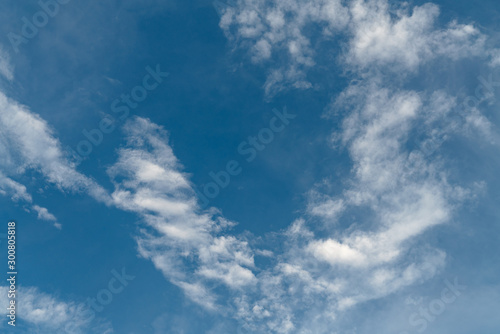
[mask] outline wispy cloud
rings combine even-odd
[[[85,305],[69,301],[62,301],[34,287],[19,287],[16,300],[17,309],[16,316],[23,320],[26,325],[20,326],[16,326],[21,333],[32,333],[36,331],[38,333],[59,333],[78,334],[91,332],[108,333],[112,333],[112,329],[109,323],[98,321],[90,322],[91,319],[86,312]],[[7,309],[9,301],[7,298],[8,287],[0,286],[1,297],[0,302],[2,309]],[[2,326],[7,326],[4,322]]]
[[[375,1],[352,1],[350,6],[351,20],[349,27],[352,35],[349,44],[349,51],[346,56],[346,62],[358,66],[365,67],[377,65],[387,66],[396,71],[417,69],[422,63],[437,57],[456,59],[478,55],[484,52],[484,43],[486,38],[475,26],[452,22],[444,28],[437,27],[437,19],[439,15],[439,7],[431,3],[411,8],[392,8],[386,0],[377,0]]]
[[[230,6],[222,7],[220,25],[231,43],[238,48],[248,49],[252,62],[267,66],[269,73],[264,87],[268,97],[288,88],[308,89],[314,86],[307,77],[307,72],[315,66],[318,59],[324,58],[324,54],[316,52],[316,46],[322,41],[332,41],[341,45],[344,54],[339,58],[344,64],[358,69],[374,71],[374,67],[382,66],[392,74],[399,73],[404,75],[406,71],[415,71],[423,62],[440,57],[456,60],[465,57],[485,54],[485,37],[474,25],[452,22],[444,28],[438,26],[439,7],[433,4],[411,7],[407,4],[391,4],[386,0],[371,0],[339,1],[313,0],[304,2],[296,1],[271,1],[237,0]]]
[[[115,186],[112,196],[114,202],[119,208],[139,214],[148,225],[137,238],[140,254],[144,257],[152,260],[155,265],[173,283],[182,288],[188,297],[210,309],[217,309],[216,298],[204,282],[211,281],[235,289],[255,284],[255,277],[252,271],[254,264],[253,255],[246,241],[232,236],[219,235],[235,224],[221,217],[214,209],[202,212],[198,205],[196,196],[186,176],[181,170],[181,166],[168,143],[167,134],[161,127],[144,118],[136,118],[125,125],[127,144],[119,150],[119,160],[107,170]]]
[[[262,64],[272,63],[272,68],[264,85],[266,93],[271,96],[286,88],[291,87],[306,89],[313,86],[307,79],[305,70],[315,65],[315,53],[309,37],[305,32],[305,27],[312,22],[318,23],[326,36],[331,36],[346,28],[349,22],[350,15],[347,7],[339,0],[330,1],[318,0],[304,2],[296,1],[265,1],[239,0],[232,6],[228,6],[222,9],[221,14],[220,26],[231,41],[240,47],[250,48],[252,62]],[[276,64],[276,54],[285,55],[287,62]]]

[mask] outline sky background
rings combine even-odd
[[[383,1],[293,0],[281,1],[235,0],[230,2],[150,0],[94,1],[59,3],[59,11],[27,42],[14,47],[9,34],[22,35],[23,20],[42,10],[37,1],[3,1],[0,6],[0,220],[6,234],[8,220],[17,221],[18,316],[15,330],[2,319],[0,331],[7,333],[395,333],[498,333],[500,326],[499,207],[500,41],[499,26],[500,6],[497,1]],[[125,119],[116,119],[115,126],[80,164],[69,153],[108,115],[113,115],[112,102],[142,83],[149,67],[169,74]],[[250,163],[237,147],[266,127],[283,110],[295,116]],[[90,320],[84,311],[87,298],[94,298],[123,267],[134,279]],[[233,159],[243,169],[205,206],[198,193]],[[456,281],[467,288],[430,321],[418,312],[440,298],[447,283]],[[6,239],[1,239],[0,262],[7,264]],[[7,302],[5,285],[0,286],[2,309]],[[408,320],[414,314],[426,328]]]

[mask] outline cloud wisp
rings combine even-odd
[[[417,71],[421,64],[437,58],[447,58],[453,60],[485,54],[485,37],[474,25],[452,22],[444,28],[437,27],[439,7],[431,3],[411,8],[403,4],[391,4],[386,0],[366,0],[342,1],[338,0],[282,1],[237,0],[232,5],[222,6],[219,11],[221,15],[220,26],[235,48],[248,49],[250,57],[253,63],[259,64],[268,70],[267,80],[263,86],[269,98],[288,88],[305,89],[313,88],[313,84],[307,77],[307,72],[313,69],[324,54],[316,52],[316,46],[325,41],[333,41],[341,46],[343,53],[338,59],[340,64],[351,70],[365,72],[379,68],[392,75],[402,75]]]
[[[91,323],[86,311],[86,305],[78,303],[63,301],[48,294],[40,291],[34,287],[19,287],[16,300],[17,308],[17,317],[24,321],[23,326],[16,326],[21,333],[32,333],[36,331],[38,333],[56,333],[79,334],[91,332],[108,333],[113,333],[112,328],[110,324],[100,320]],[[4,286],[0,286],[0,291],[2,298],[0,298],[0,305],[3,309],[7,309],[9,302],[7,298],[8,287]]]
[[[223,218],[213,209],[201,211],[193,189],[168,143],[166,132],[159,126],[144,118],[135,118],[125,125],[127,145],[120,149],[118,161],[107,170],[115,185],[112,195],[114,204],[120,208],[140,215],[146,224],[137,238],[139,254],[152,261],[172,283],[182,288],[189,297],[209,309],[216,309],[216,298],[204,282],[214,282],[235,289],[254,284],[256,279],[252,271],[254,264],[253,255],[246,240],[221,234],[235,224]]]
[[[54,216],[45,208],[32,204],[33,200],[25,185],[16,180],[28,170],[39,172],[47,181],[63,191],[76,192],[81,191],[86,192],[98,201],[108,204],[112,203],[109,196],[105,190],[93,180],[77,171],[74,165],[66,158],[59,141],[46,121],[26,107],[7,97],[4,93],[0,91],[0,153],[2,157],[0,164],[0,193],[10,197],[15,201],[23,201],[29,204],[32,210],[38,214],[38,218],[55,222],[55,227],[60,227]]]

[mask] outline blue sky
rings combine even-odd
[[[500,60],[499,7],[497,1],[434,1],[329,0],[137,1],[41,1],[51,13],[45,14],[39,1],[2,2],[0,9],[0,218],[6,234],[9,219],[17,222],[18,311],[16,328],[9,327],[5,316],[0,326],[1,333],[326,333],[351,334],[378,333],[498,333],[500,300],[498,254],[500,183],[498,179],[499,153]],[[7,265],[6,239],[1,239],[0,261]],[[2,284],[1,308],[7,308],[7,286]],[[39,19],[35,32],[26,27]]]

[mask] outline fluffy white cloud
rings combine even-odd
[[[307,71],[316,64],[318,57],[324,58],[324,54],[316,55],[315,46],[319,41],[328,40],[343,44],[344,53],[340,58],[344,64],[365,70],[371,70],[380,66],[392,74],[416,70],[424,62],[440,57],[444,57],[456,60],[464,57],[486,55],[485,37],[474,25],[452,22],[443,28],[438,26],[439,7],[433,4],[427,4],[411,8],[405,3],[391,3],[386,0],[358,0],[346,1],[332,0],[286,1],[238,0],[233,5],[222,7],[220,25],[230,42],[243,49],[248,49],[253,63],[272,64],[264,87],[268,96],[272,96],[282,90],[290,87],[305,89],[313,86],[307,78]],[[282,59],[287,59],[284,65]]]
[[[251,53],[251,58],[254,63],[263,63],[271,61],[275,54],[284,54],[289,61],[288,65],[272,69],[264,86],[267,94],[271,96],[289,86],[303,89],[311,87],[311,83],[307,80],[304,70],[311,67],[315,64],[314,53],[309,37],[305,35],[304,30],[312,22],[318,23],[325,35],[329,36],[347,26],[350,16],[348,8],[344,6],[340,0],[287,1],[239,0],[232,6],[226,6],[221,11],[220,25],[230,40],[238,45],[249,49]]]
[[[450,58],[454,60],[473,55],[480,55],[484,50],[485,36],[480,33],[478,29],[471,25],[461,25],[455,22],[450,23],[445,29],[440,29],[435,26],[439,11],[438,5],[430,4],[414,7],[411,11],[402,9],[390,12],[390,4],[384,0],[378,0],[368,1],[358,0],[352,2],[350,9],[352,17],[350,24],[350,29],[353,36],[349,44],[349,52],[346,57],[347,63],[363,67],[378,65],[390,66],[394,70],[414,70],[425,61],[440,56]]]
[[[25,186],[17,182],[6,176],[0,171],[0,194],[6,196],[10,196],[12,201],[17,202],[21,200],[31,205],[31,207],[34,211],[38,213],[38,219],[50,221],[53,221],[55,227],[60,228],[61,227],[54,215],[49,212],[46,208],[41,207],[37,205],[32,205],[32,197],[27,191]]]
[[[59,229],[61,229],[62,225],[59,223],[57,221],[56,217],[52,214],[45,208],[41,207],[37,205],[33,205],[33,210],[37,212],[37,218],[43,220],[50,221],[54,222],[54,226]]]
[[[75,167],[66,159],[61,149],[61,145],[46,122],[40,117],[30,111],[25,107],[8,98],[0,91],[0,122],[1,130],[8,146],[2,147],[6,152],[6,162],[2,162],[2,167],[6,170],[16,169],[21,172],[28,168],[33,168],[38,170],[52,183],[64,190],[75,191],[85,191],[98,200],[109,204],[109,199],[104,189],[92,180],[76,171]]]

